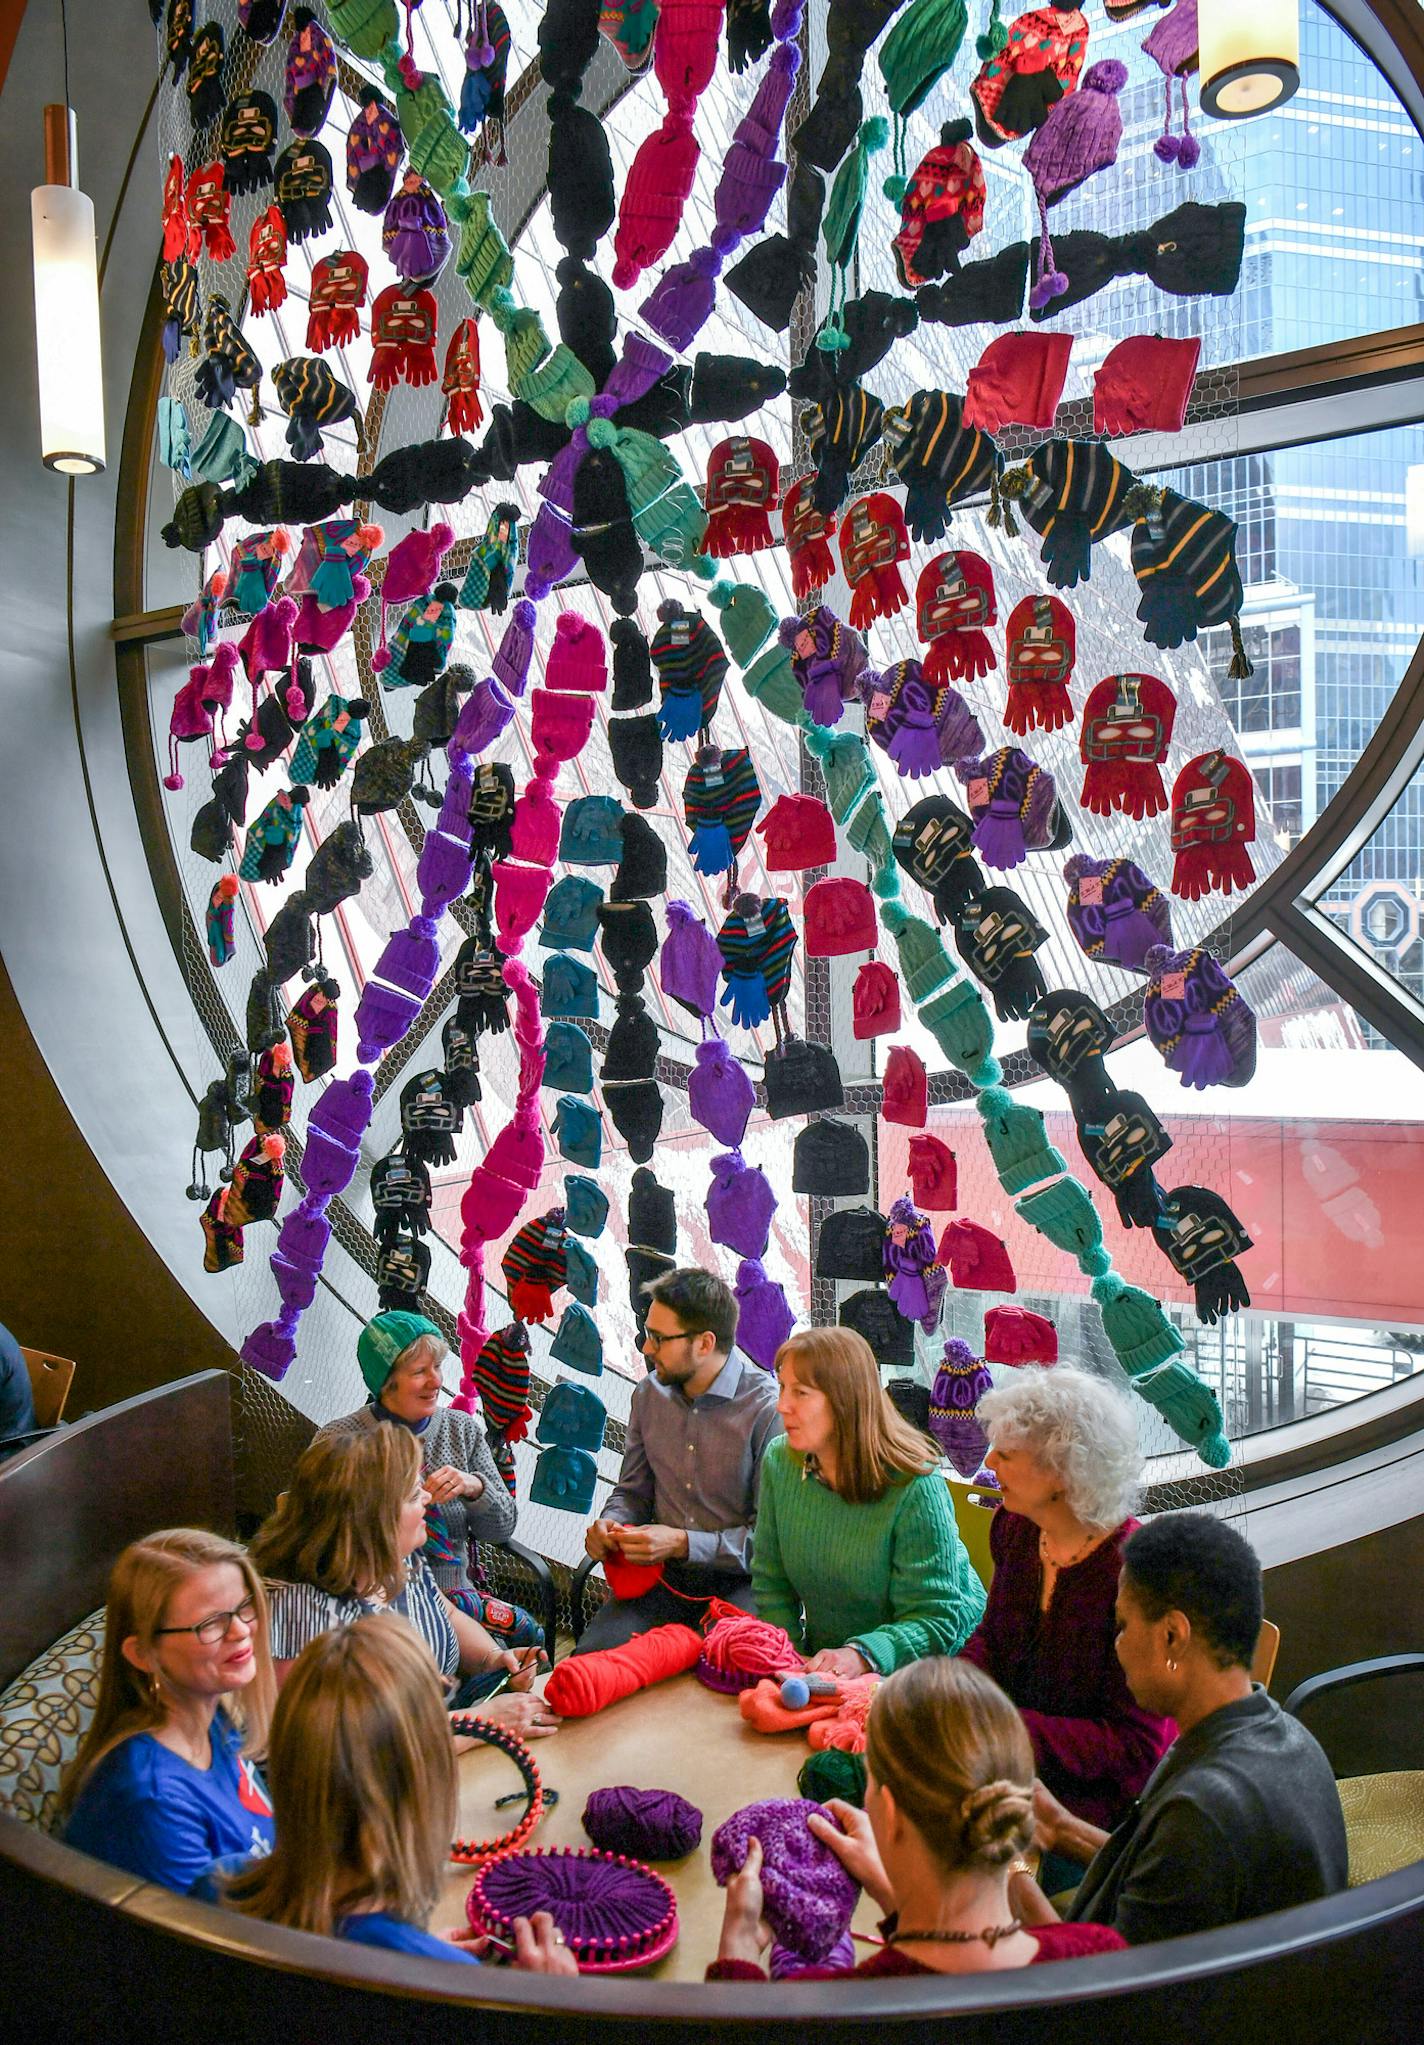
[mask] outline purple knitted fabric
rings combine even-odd
[[[700,1017],[710,1016],[715,1009],[721,958],[715,936],[684,901],[670,899],[667,905],[668,934],[660,955],[660,982],[663,993]]]
[[[804,710],[814,723],[829,728],[839,723],[846,703],[855,700],[869,659],[862,639],[827,607],[820,606],[807,617],[783,619],[778,632],[781,645],[791,653],[793,673],[802,690]]]
[[[1193,66],[1199,47],[1199,34],[1197,0],[1176,0],[1176,4],[1158,19],[1140,47],[1159,67],[1168,79],[1180,75]]]
[[[535,606],[522,597],[515,605],[492,663],[494,677],[511,697],[522,696],[526,685],[534,647]]]
[[[920,1213],[909,1198],[902,1197],[893,1204],[888,1215],[883,1254],[890,1298],[904,1318],[919,1321],[928,1334],[934,1332],[946,1284],[943,1268],[937,1264],[934,1234],[927,1217]]]
[[[1122,132],[1122,116],[1117,97],[1127,80],[1126,66],[1113,58],[1092,64],[1081,76],[1077,89],[1058,99],[1034,134],[1022,159],[1042,205],[1053,205],[1096,172],[1114,164]]]
[[[1056,789],[1052,776],[1017,747],[1005,747],[980,758],[963,758],[955,763],[955,773],[966,788],[969,810],[974,821],[973,843],[988,864],[1005,871],[1021,864],[1028,850],[1046,849],[1052,840]]]
[[[768,1371],[773,1369],[777,1352],[793,1331],[795,1319],[781,1285],[768,1277],[761,1262],[756,1259],[746,1259],[739,1264],[735,1292],[739,1311],[736,1345],[757,1364]]]
[[[747,1166],[739,1150],[734,1149],[712,1160],[713,1179],[705,1201],[712,1241],[733,1249],[741,1258],[760,1258],[768,1247],[770,1223],[778,1202],[767,1179],[759,1168]]]
[[[929,1430],[958,1474],[969,1479],[978,1470],[988,1449],[987,1438],[976,1416],[979,1399],[993,1387],[992,1375],[979,1357],[962,1341],[951,1337],[944,1345],[944,1359],[935,1377],[930,1396]]]
[[[1069,925],[1078,944],[1088,957],[1129,970],[1144,971],[1148,952],[1156,945],[1172,945],[1170,902],[1138,865],[1128,860],[1099,860],[1077,853],[1065,863],[1064,877],[1074,885],[1067,912]]]
[[[718,1142],[735,1148],[742,1140],[755,1099],[754,1085],[741,1062],[735,1059],[722,1039],[714,1037],[698,1045],[688,1087],[688,1103],[691,1114]]]
[[[809,1964],[820,1963],[846,1934],[860,1890],[832,1850],[809,1832],[807,1820],[822,1807],[808,1799],[775,1799],[744,1806],[716,1830],[711,1843],[711,1865],[715,1880],[723,1888],[744,1863],[749,1840],[755,1836],[763,1850],[762,1882],[766,1920],[779,1944]]]
[[[794,1978],[814,1965],[848,1971],[855,1967],[855,1946],[851,1934],[846,1931],[819,1963],[800,1958],[775,1940],[772,1944],[767,1958],[771,1980]]]
[[[1247,1083],[1255,1071],[1257,1030],[1255,1015],[1214,957],[1202,950],[1175,951],[1157,946],[1147,953],[1145,966],[1152,978],[1143,998],[1145,1031],[1171,1070],[1180,1074],[1184,1086],[1201,1090],[1213,1085],[1239,1086]]]
[[[675,1792],[614,1785],[592,1791],[581,1818],[585,1832],[599,1849],[652,1861],[684,1858],[700,1844],[703,1824],[702,1812]]]
[[[543,1853],[533,1850],[497,1859],[487,1866],[480,1881],[485,1902],[503,1916],[532,1916],[535,1911],[548,1910],[570,1944],[579,1949],[614,1946],[620,1938],[643,1939],[666,1913],[666,1889],[638,1866],[571,1853]]]

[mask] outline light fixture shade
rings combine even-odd
[[[45,184],[31,192],[37,351],[42,459],[47,467],[72,476],[105,469],[105,435],[94,207],[87,195],[68,184]]]
[[[1200,102],[1204,111],[1220,119],[1244,119],[1274,110],[1293,97],[1299,86],[1299,0],[1198,0]]]

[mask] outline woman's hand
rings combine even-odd
[[[850,1875],[887,1915],[895,1908],[895,1902],[866,1812],[840,1799],[830,1799],[822,1810],[809,1815],[807,1822],[811,1834],[832,1850]]]
[[[477,1716],[494,1721],[524,1739],[547,1737],[559,1730],[560,1716],[542,1697],[507,1692],[495,1699],[478,1702],[466,1713],[456,1715]]]
[[[549,1912],[538,1911],[530,1918],[516,1917],[513,1925],[515,1944],[514,1966],[522,1970],[545,1974],[570,1976],[578,1973],[577,1962]]]
[[[1048,1791],[1040,1779],[1035,1778],[1033,1788],[1034,1844],[1043,1852],[1051,1852],[1057,1849],[1061,1824],[1072,1815],[1062,1803]]]
[[[759,1841],[753,1837],[748,1844],[743,1866],[727,1885],[723,1925],[718,1957],[723,1960],[738,1960],[758,1964],[771,1939],[771,1933],[763,1915],[764,1896],[761,1879],[762,1849]]]
[[[481,1495],[484,1488],[482,1480],[450,1465],[444,1465],[426,1474],[423,1481],[431,1503],[438,1505],[462,1498],[475,1499]]]
[[[509,1670],[511,1679],[508,1688],[514,1692],[528,1691],[538,1676],[549,1668],[549,1658],[541,1647],[528,1647],[521,1649],[507,1649],[499,1652],[488,1666],[492,1669]]]
[[[855,1679],[871,1672],[871,1665],[859,1651],[851,1647],[823,1650],[812,1656],[808,1664],[808,1672],[846,1680]]]

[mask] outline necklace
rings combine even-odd
[[[1087,1537],[1067,1559],[1061,1562],[1051,1555],[1048,1549],[1046,1533],[1041,1529],[1039,1543],[1041,1562],[1057,1570],[1071,1568],[1081,1561],[1098,1542],[1100,1537],[1096,1532],[1090,1531]]]
[[[981,1941],[991,1948],[1002,1939],[1014,1935],[1022,1929],[1022,1920],[1015,1919],[1004,1925],[987,1927],[977,1931],[935,1929],[919,1931],[908,1931],[898,1928],[886,1936],[886,1945],[897,1945],[909,1942],[925,1942],[955,1944],[967,1944]]]

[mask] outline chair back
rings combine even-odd
[[[62,1417],[76,1368],[74,1361],[29,1348],[21,1348],[29,1376],[37,1430],[57,1426]]]
[[[1251,1666],[1251,1678],[1264,1688],[1269,1689],[1280,1646],[1281,1636],[1280,1629],[1273,1622],[1263,1619],[1258,1636]]]

